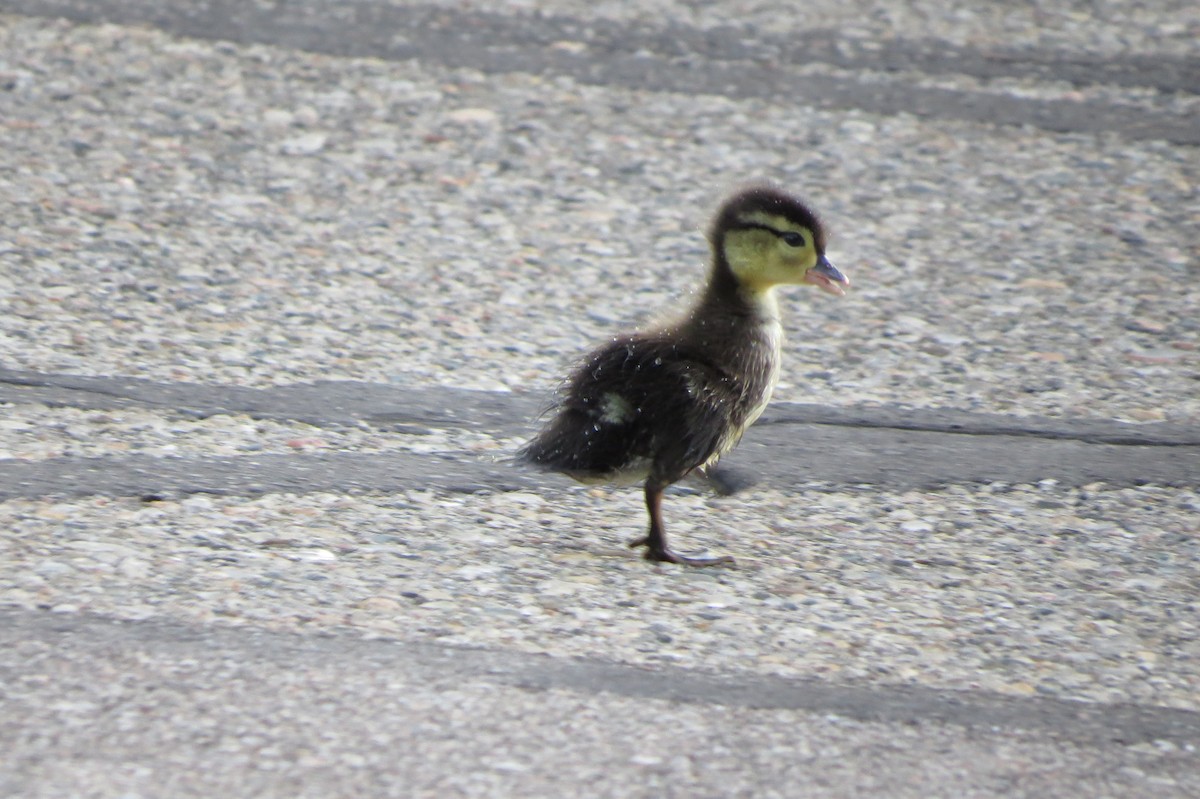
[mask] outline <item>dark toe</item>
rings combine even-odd
[[[681,555],[670,550],[648,550],[644,555],[645,559],[657,562],[674,563],[694,567],[735,566],[737,562],[730,556],[691,556]]]

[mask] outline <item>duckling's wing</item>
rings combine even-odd
[[[595,351],[571,377],[556,416],[521,453],[527,461],[583,479],[640,478],[652,473],[658,478],[672,482],[713,457],[729,437],[734,386],[713,367],[668,340],[626,338]]]

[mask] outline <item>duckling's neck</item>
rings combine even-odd
[[[695,316],[700,317],[706,315],[740,317],[754,325],[771,324],[779,325],[779,307],[772,288],[757,290],[739,283],[726,262],[722,258],[714,264],[706,287],[696,307]]]
[[[703,293],[687,318],[681,333],[702,351],[708,352],[712,358],[730,373],[753,375],[752,383],[764,378],[766,386],[773,385],[779,364],[783,333],[778,306],[773,290],[755,291],[740,285],[729,272],[717,264]]]
[[[735,431],[721,448],[732,445],[745,427],[752,423],[764,410],[772,394],[780,369],[783,331],[773,290],[753,291],[739,285],[730,273],[727,280],[721,277],[718,263],[706,289],[678,332],[692,352],[701,353],[707,362],[721,372],[740,398],[731,412]]]

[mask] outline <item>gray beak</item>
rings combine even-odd
[[[850,285],[850,280],[831,263],[822,254],[816,264],[805,273],[805,282],[819,286],[823,290],[834,295],[841,296],[845,294],[845,288]]]

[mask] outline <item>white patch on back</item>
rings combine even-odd
[[[636,412],[628,400],[613,391],[602,395],[600,409],[600,421],[609,424],[623,424],[631,420]]]

